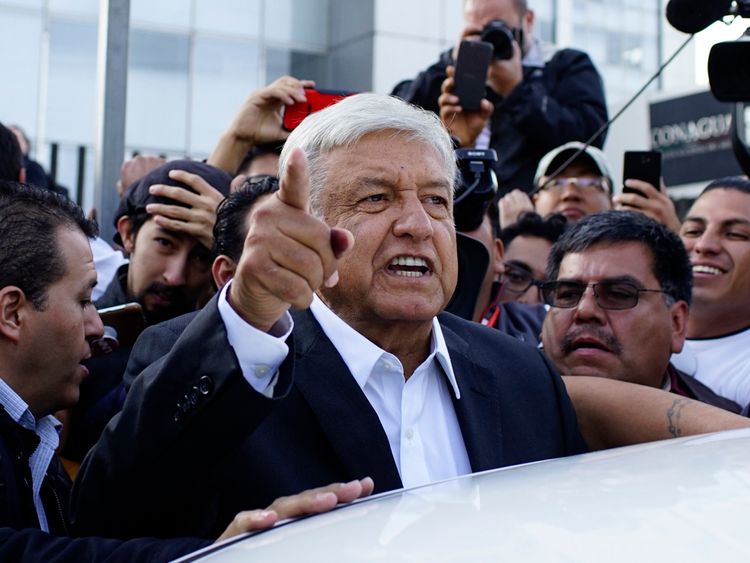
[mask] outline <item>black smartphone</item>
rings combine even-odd
[[[657,190],[660,189],[661,177],[661,158],[662,156],[660,151],[626,151],[624,154],[623,183],[629,179],[642,180],[654,186]],[[624,185],[623,188],[623,193],[635,193],[647,197],[641,191]]]
[[[105,328],[105,337],[114,338],[117,343],[122,347],[127,346],[132,346],[139,335],[146,326],[146,320],[140,304],[134,302],[98,310],[100,317]],[[107,330],[107,326],[115,331]]]
[[[480,102],[485,96],[485,86],[487,79],[487,71],[493,55],[493,45],[487,42],[463,40],[460,44],[455,68],[453,94],[459,98],[459,103],[463,110],[469,112],[477,112],[480,108]]]
[[[331,90],[318,90],[306,87],[305,92],[306,102],[299,102],[285,107],[282,123],[283,130],[292,131],[301,123],[304,118],[313,113],[331,105],[354,93],[354,92]]]

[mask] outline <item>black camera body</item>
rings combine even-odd
[[[458,232],[469,232],[478,228],[481,224],[489,206],[498,191],[498,183],[494,168],[497,161],[497,156],[494,149],[455,149],[458,167],[454,200],[454,221]]]
[[[493,58],[497,60],[507,60],[512,58],[513,54],[513,41],[517,42],[523,49],[523,30],[519,28],[511,28],[506,23],[501,20],[491,20],[482,30],[480,36],[481,41],[489,43],[493,45]]]

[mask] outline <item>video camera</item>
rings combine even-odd
[[[740,39],[716,44],[711,49],[708,62],[708,74],[712,93],[717,100],[724,102],[750,102],[750,27]],[[666,8],[666,17],[670,24],[679,31],[691,34],[697,33],[727,15],[750,17],[750,0],[670,0]]]
[[[522,49],[523,47],[523,30],[520,28],[511,28],[506,23],[501,20],[493,20],[485,25],[480,34],[480,40],[489,43],[493,45],[493,59],[506,60],[513,58],[513,41],[517,42]]]
[[[498,190],[498,182],[493,166],[497,161],[497,156],[494,149],[455,149],[458,167],[454,200],[454,219],[457,232],[468,232],[477,229],[481,224],[489,206]]]
[[[750,122],[746,105],[750,100],[750,27],[738,40],[718,43],[713,46],[710,52],[708,62],[708,72],[711,91],[714,97],[721,102],[735,102],[732,123],[732,145],[736,160],[744,172],[750,175],[750,137],[748,129]],[[666,9],[666,16],[670,24],[679,31],[692,34],[696,33],[728,15],[743,17],[750,17],[750,0],[670,0]]]

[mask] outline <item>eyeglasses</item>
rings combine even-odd
[[[503,278],[504,283],[503,287],[504,291],[521,294],[527,291],[533,285],[539,287],[542,285],[543,281],[534,278],[530,270],[523,265],[512,262],[503,262],[504,269]]]
[[[561,308],[573,308],[577,306],[589,285],[592,287],[597,304],[603,309],[614,310],[622,310],[635,307],[638,303],[640,294],[644,292],[651,292],[666,293],[665,291],[656,289],[646,289],[640,288],[633,283],[614,280],[609,280],[591,284],[575,281],[550,281],[541,285],[541,290],[544,302],[552,307]]]
[[[551,179],[544,183],[539,187],[539,191],[544,190],[560,190],[570,185],[574,185],[578,188],[585,191],[598,191],[606,193],[610,193],[608,181],[602,177],[557,177]]]

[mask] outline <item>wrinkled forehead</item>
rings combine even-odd
[[[580,280],[587,283],[610,279],[630,277],[646,286],[652,287],[657,280],[652,270],[653,262],[653,254],[646,244],[639,242],[601,242],[581,251],[569,252],[562,258],[557,278],[562,279]]]
[[[513,0],[465,0],[464,5],[464,16],[466,24],[475,26],[479,28],[483,27],[492,20],[501,20],[512,27],[519,26],[521,18],[515,7]]]

